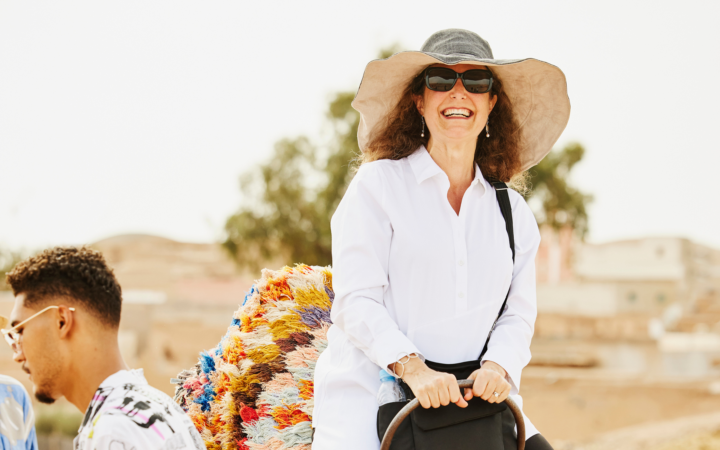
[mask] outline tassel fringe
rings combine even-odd
[[[215,348],[200,354],[199,360],[193,369],[183,371],[171,381],[177,385],[174,399],[190,417],[209,449],[268,450],[309,450],[312,442],[312,416],[314,401],[313,375],[318,358],[327,346],[327,331],[331,324],[330,311],[334,297],[330,268],[299,265],[293,268],[286,267],[278,271],[263,269],[262,276],[245,297],[243,304],[235,313],[226,334]]]

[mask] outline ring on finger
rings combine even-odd
[[[497,399],[500,395],[501,394],[497,392],[493,392],[493,394]]]

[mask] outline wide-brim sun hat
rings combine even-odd
[[[358,131],[358,141],[361,151],[365,151],[374,137],[387,123],[385,119],[397,105],[410,82],[427,67],[433,64],[471,64],[489,67],[493,74],[502,81],[504,91],[510,100],[521,138],[522,154],[522,171],[535,165],[549,153],[568,123],[570,110],[566,78],[562,71],[554,65],[533,58],[500,60],[494,58],[489,44],[476,33],[460,29],[446,29],[433,34],[423,45],[420,51],[406,51],[397,53],[386,59],[372,61],[367,65],[358,91],[352,105],[361,115]]]

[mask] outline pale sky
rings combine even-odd
[[[578,140],[587,147],[587,155],[574,174],[575,183],[596,198],[590,209],[590,242],[649,236],[682,236],[720,248],[720,214],[715,183],[720,147],[713,134],[720,124],[720,1],[439,1],[194,1],[79,1],[45,2],[0,0],[0,245],[15,249],[35,249],[50,245],[87,243],[121,233],[150,233],[185,241],[209,242],[221,239],[224,221],[239,205],[238,176],[271,154],[274,141],[303,133],[319,140],[323,133],[325,107],[333,91],[356,90],[365,67],[381,48],[397,42],[407,50],[417,50],[431,33],[450,27],[472,29],[490,42],[496,58],[537,58],[558,65],[567,75],[572,112],[569,124],[557,145]]]

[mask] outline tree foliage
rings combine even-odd
[[[333,127],[333,136],[329,145],[323,148],[313,144],[304,136],[293,139],[284,139],[277,143],[269,160],[241,178],[241,191],[250,201],[228,219],[225,226],[226,238],[223,244],[240,265],[255,269],[264,262],[281,258],[285,264],[300,262],[315,265],[329,265],[331,261],[330,219],[345,191],[352,175],[351,164],[359,153],[357,138],[359,115],[350,105],[354,97],[353,92],[342,92],[335,95],[330,103],[327,116]]]
[[[574,166],[583,158],[585,151],[584,147],[578,143],[570,143],[561,150],[552,151],[536,166],[529,170],[528,176],[530,187],[525,198],[532,204],[539,204],[534,211],[539,224],[547,224],[558,230],[565,226],[571,226],[581,237],[585,236],[588,230],[588,218],[586,206],[592,201],[592,196],[583,193],[569,183],[569,175]]]
[[[21,261],[22,257],[21,253],[0,249],[0,290],[8,290],[10,289],[6,282],[6,273],[12,270],[17,263]]]

